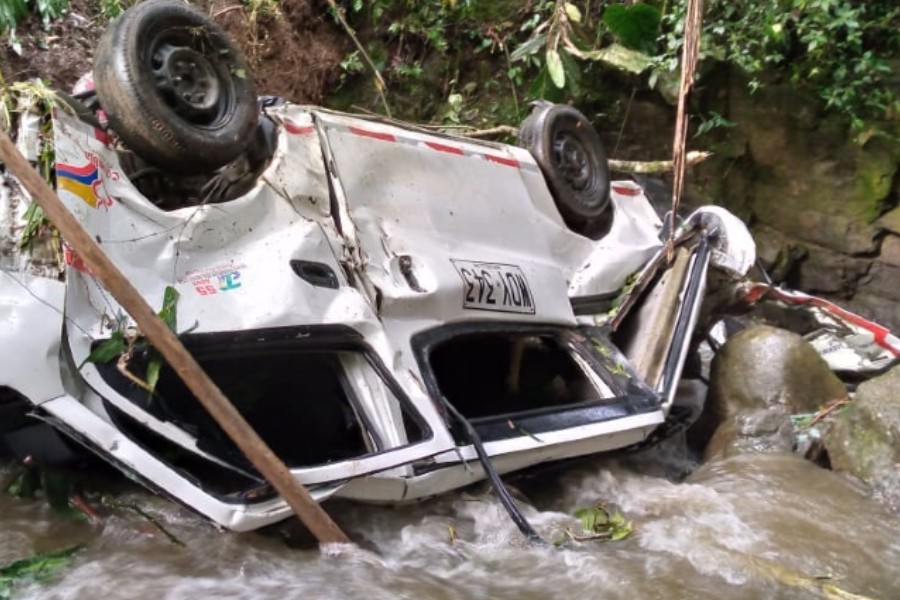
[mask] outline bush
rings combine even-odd
[[[0,35],[9,35],[11,41],[15,44],[15,31],[17,24],[30,13],[37,14],[46,25],[52,20],[61,17],[69,7],[69,0],[0,0]]]
[[[766,77],[785,77],[798,87],[809,89],[819,96],[830,111],[844,116],[859,130],[869,121],[883,119],[898,102],[897,92],[888,86],[887,77],[891,71],[887,60],[900,56],[900,6],[893,0],[707,0],[700,58],[719,60],[737,66],[751,77],[751,87],[759,86]],[[662,68],[676,69],[680,53],[685,2],[673,4],[663,19],[664,35],[659,61]]]

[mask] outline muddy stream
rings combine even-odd
[[[673,445],[626,459],[599,459],[512,483],[525,498],[522,511],[548,541],[564,540],[566,527],[579,527],[571,511],[599,502],[616,507],[635,525],[632,536],[617,542],[584,542],[544,548],[529,546],[490,493],[477,487],[405,507],[375,507],[333,502],[326,507],[359,545],[329,553],[291,547],[278,532],[237,534],[219,531],[187,510],[133,487],[118,497],[118,502],[136,502],[186,545],[179,547],[134,511],[106,509],[104,523],[77,522],[55,514],[45,503],[0,496],[0,565],[39,551],[52,551],[80,543],[86,546],[49,582],[16,588],[13,598],[34,599],[271,599],[296,598],[337,599],[620,599],[900,598],[900,523],[864,492],[843,478],[792,455],[746,455],[702,466],[680,484],[670,480],[691,467]]]

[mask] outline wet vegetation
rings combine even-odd
[[[50,553],[39,553],[26,558],[20,559],[6,565],[0,565],[0,600],[7,600],[13,598],[13,593],[16,587],[31,583],[40,583],[53,577],[58,571],[66,566],[73,555],[83,547],[75,546],[73,547]]]
[[[331,102],[339,107],[357,106],[382,112],[386,103],[400,118],[484,127],[502,123],[516,125],[523,119],[529,102],[539,98],[597,108],[612,123],[624,116],[624,104],[616,115],[609,107],[622,103],[618,89],[655,92],[670,100],[677,85],[685,2],[664,0],[643,2],[536,0],[525,2],[505,0],[448,0],[424,3],[407,0],[348,0],[313,4],[311,13],[332,12],[332,24],[355,37],[340,61],[340,78]],[[744,72],[751,90],[783,80],[818,97],[828,110],[868,135],[883,131],[879,123],[897,116],[898,98],[892,85],[892,61],[900,55],[900,9],[891,0],[766,0],[762,2],[707,1],[705,9],[699,85],[722,64]],[[45,27],[69,11],[69,0],[10,0],[0,5],[0,33],[13,52],[22,53],[20,24],[37,21]],[[249,46],[265,46],[271,22],[286,17],[273,0],[242,0],[242,4],[224,7],[243,11],[252,35],[246,40],[250,57],[262,52]],[[96,12],[82,16],[97,24],[118,15],[132,0],[101,0],[78,7]],[[728,124],[728,119],[695,106],[695,125],[701,133]],[[33,24],[25,29],[39,38]]]
[[[342,61],[341,101],[359,100],[360,82],[370,82],[370,95],[386,95],[401,115],[457,124],[519,123],[529,101],[541,98],[609,109],[617,88],[652,90],[671,100],[677,80],[683,31],[684,2],[491,2],[476,0],[455,0],[439,3],[414,3],[403,0],[355,1],[342,10],[363,41],[363,49],[352,50]],[[879,0],[767,0],[763,2],[710,1],[705,10],[699,86],[722,64],[736,68],[746,75],[751,92],[770,82],[786,81],[819,97],[827,109],[862,131],[896,115],[898,97],[887,83],[891,76],[891,60],[900,54],[900,11],[894,2]],[[694,115],[700,133],[729,122],[713,111]],[[367,54],[379,75],[369,73]]]

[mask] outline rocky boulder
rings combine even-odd
[[[900,366],[896,366],[890,371],[859,386],[855,398],[845,409],[835,416],[824,436],[825,447],[833,470],[850,473],[871,486],[876,496],[885,502],[892,511],[900,511]]]
[[[688,435],[694,448],[704,448],[707,459],[746,452],[791,451],[793,442],[790,414],[815,412],[823,404],[846,396],[846,389],[814,349],[797,334],[769,326],[755,326],[737,333],[722,347],[712,362],[709,391],[703,413]]]
[[[854,136],[841,119],[826,118],[819,101],[810,92],[785,83],[770,82],[756,93],[748,94],[743,75],[730,70],[705,82],[703,95],[710,108],[735,123],[704,137],[716,156],[695,166],[690,193],[700,201],[722,204],[752,224],[761,261],[776,282],[830,299],[890,328],[900,330],[900,312],[895,309],[900,297],[897,260],[900,249],[900,146],[887,135],[866,139]],[[896,116],[878,124],[892,131],[900,127]]]

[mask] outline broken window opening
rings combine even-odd
[[[117,428],[140,446],[152,452],[173,468],[190,479],[205,491],[223,500],[262,501],[274,497],[276,493],[253,468],[243,469],[248,464],[240,464],[244,473],[236,469],[230,469],[186,450],[178,445],[144,427],[134,419],[105,400],[104,407]]]
[[[210,349],[194,355],[201,366],[277,456],[290,468],[310,467],[363,457],[387,449],[370,420],[370,413],[381,423],[384,412],[394,415],[407,435],[406,443],[422,442],[427,436],[423,428],[361,351],[294,349],[238,351],[232,347],[218,351]],[[199,449],[251,473],[256,472],[240,451],[193,396],[178,376],[167,365],[162,368],[156,390],[152,396],[120,375],[113,364],[98,365],[105,379],[127,398],[160,420],[171,422],[196,438]],[[135,373],[143,372],[142,360],[136,358],[130,368]]]
[[[501,332],[497,333],[477,333],[460,335],[435,345],[428,358],[440,392],[467,418],[476,419],[513,415],[563,406],[594,402],[616,396],[608,384],[594,372],[583,357],[577,355],[555,335]]]

